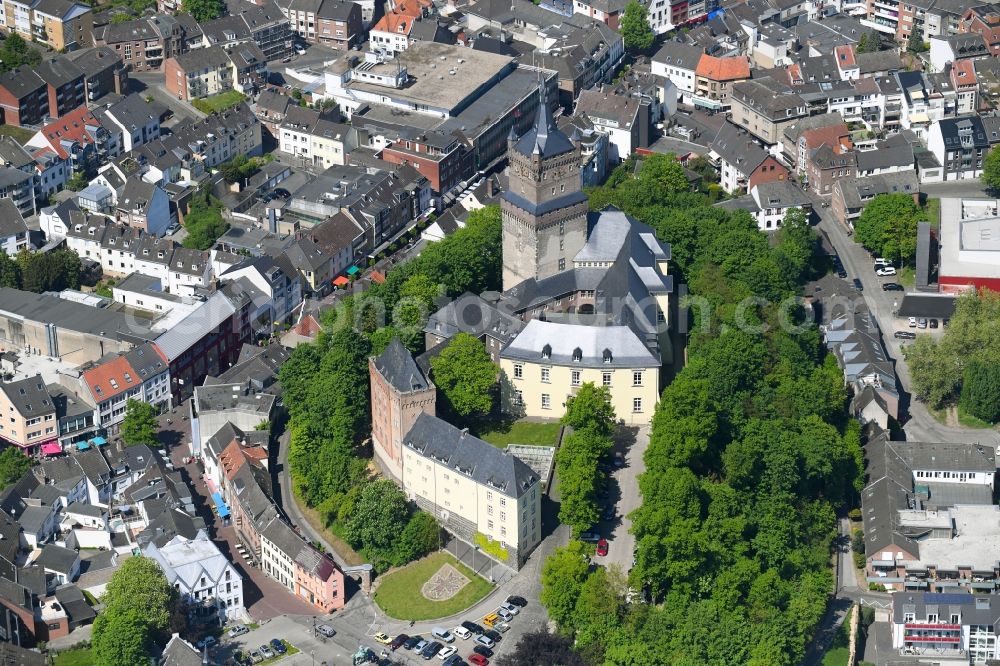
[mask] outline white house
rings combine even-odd
[[[160,137],[160,116],[165,109],[156,102],[148,102],[136,93],[132,93],[103,111],[103,120],[107,120],[114,126],[107,129],[116,129],[120,131],[123,152],[129,152],[135,148]]]
[[[245,614],[242,582],[242,578],[236,569],[209,538],[204,530],[200,530],[193,540],[178,535],[161,547],[157,547],[152,540],[143,551],[145,555],[157,561],[170,584],[176,588],[190,612],[205,619],[216,617],[220,623],[243,618]]]
[[[0,202],[0,250],[13,257],[21,250],[30,248],[28,228],[19,210],[10,198],[2,198]]]
[[[651,73],[671,82],[676,87],[678,95],[678,101],[685,104],[691,104],[695,93],[696,85],[696,68],[701,57],[704,53],[704,49],[695,45],[668,40],[651,59]]]

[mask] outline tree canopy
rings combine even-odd
[[[0,73],[9,71],[23,66],[30,67],[37,66],[41,61],[41,51],[31,47],[19,34],[13,31],[8,31],[0,47]]]
[[[636,0],[631,0],[626,6],[621,19],[620,27],[626,49],[640,52],[645,51],[651,47],[655,40],[655,36],[649,24],[648,17],[648,12],[645,6]]]
[[[907,261],[913,258],[916,252],[917,226],[922,217],[921,212],[911,195],[899,193],[878,195],[867,204],[855,224],[855,237],[865,248],[882,257],[895,261],[902,260]]]
[[[221,235],[228,230],[230,225],[222,216],[222,203],[212,195],[210,190],[206,185],[198,195],[193,197],[183,223],[185,229],[187,233],[182,243],[183,247],[201,250],[206,250],[212,247]]]
[[[202,23],[213,20],[222,15],[224,9],[223,4],[220,0],[182,0],[182,10],[190,14],[200,23]]]
[[[152,647],[165,637],[178,600],[176,589],[170,586],[158,564],[148,557],[134,557],[126,560],[111,578],[101,601],[106,608],[94,620],[92,648],[95,666],[131,666],[148,661]]]
[[[46,252],[33,252],[23,248],[13,259],[0,251],[0,286],[41,293],[47,291],[56,291],[79,288],[82,263],[78,254],[69,248],[62,247]]]
[[[143,444],[154,448],[157,443],[157,430],[156,413],[153,405],[134,399],[129,399],[126,404],[126,411],[121,426],[120,434],[125,444],[130,446]]]
[[[459,333],[452,337],[441,353],[431,359],[432,377],[447,412],[463,425],[468,425],[488,414],[492,410],[494,390],[496,386],[498,371],[483,343],[477,338],[467,333]]]
[[[983,167],[983,171],[981,175],[981,182],[994,192],[1000,191],[1000,148],[994,146],[987,154],[984,160]]]
[[[31,467],[31,460],[15,446],[7,446],[0,454],[0,489],[4,488],[20,479]]]

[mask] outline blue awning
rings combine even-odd
[[[347,275],[351,276],[359,272],[360,269],[356,266],[352,266],[348,268],[346,272],[348,274]]]
[[[227,506],[224,502],[219,492],[216,492],[211,495],[216,506],[218,514],[221,518],[225,518],[229,516],[230,512]]]
[[[78,450],[86,450],[90,448],[90,444],[85,441],[81,441],[76,443],[76,446]]]
[[[89,441],[96,446],[101,446],[107,444],[107,440],[101,436],[96,436]]]

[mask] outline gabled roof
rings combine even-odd
[[[38,74],[46,83],[54,88],[58,88],[71,83],[84,76],[83,72],[74,62],[63,56],[54,56],[45,58],[34,68]]]
[[[37,375],[12,382],[0,383],[0,389],[6,396],[9,402],[20,415],[25,418],[33,418],[55,411],[55,405],[49,393],[46,385],[41,375]],[[8,201],[6,198],[0,201]]]
[[[142,380],[123,354],[101,360],[82,371],[82,377],[95,402],[99,404],[120,394],[141,386]]]
[[[387,33],[408,35],[415,21],[414,17],[393,13],[389,13],[382,17],[371,29],[371,31],[377,31]]]
[[[523,155],[529,156],[537,154],[543,159],[549,158],[575,150],[573,145],[556,125],[554,121],[548,99],[546,84],[543,80],[539,85],[539,104],[535,122],[532,128],[515,142],[514,149]]]
[[[432,386],[415,362],[411,353],[403,346],[398,337],[394,337],[381,355],[373,358],[374,367],[385,380],[402,394],[425,390]]]
[[[723,123],[709,148],[744,175],[750,175],[768,156],[767,152],[756,143],[749,134],[739,128],[731,122],[727,121]]]
[[[64,142],[76,143],[84,145],[90,145],[95,143],[94,133],[101,127],[100,123],[88,109],[85,104],[49,124],[42,127],[40,131],[47,140],[52,149],[56,151],[62,159],[68,159],[70,155]]]
[[[749,60],[744,56],[735,56],[718,58],[704,53],[700,59],[696,68],[696,75],[720,82],[741,80],[750,78],[750,69]]]

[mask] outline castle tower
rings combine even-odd
[[[572,267],[572,260],[586,242],[588,202],[587,196],[580,189],[580,152],[556,125],[549,107],[544,80],[539,87],[540,100],[536,120],[532,129],[518,140],[512,131],[508,140],[509,186],[502,196],[503,246],[503,289],[507,290],[530,278],[542,279]]]

